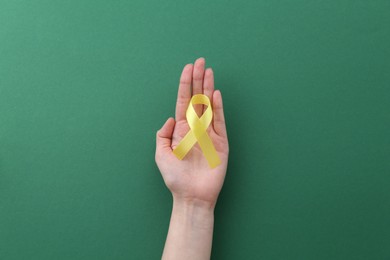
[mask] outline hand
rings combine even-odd
[[[156,150],[155,159],[166,185],[171,192],[175,201],[194,203],[204,205],[207,207],[214,208],[225,177],[227,166],[229,149],[223,109],[222,98],[220,91],[214,89],[214,76],[211,68],[205,69],[205,58],[198,58],[194,64],[187,64],[184,68],[181,75],[176,106],[176,120],[169,118],[163,126],[157,133],[156,142]],[[203,94],[208,96],[211,102],[213,111],[213,119],[207,131],[222,163],[213,169],[210,168],[198,144],[195,144],[192,148],[182,160],[177,159],[172,151],[180,142],[190,129],[186,119],[186,111],[191,98],[194,94]],[[195,110],[200,117],[205,109],[204,105],[195,105]],[[192,84],[192,94],[191,91],[191,82]]]

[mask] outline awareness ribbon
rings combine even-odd
[[[192,97],[189,105],[186,112],[186,116],[188,124],[189,124],[190,130],[181,141],[178,145],[173,151],[176,157],[180,160],[182,160],[195,144],[197,141],[210,167],[214,168],[220,164],[220,160],[211,139],[207,133],[207,129],[211,122],[213,114],[209,98],[205,95],[201,94],[197,94]],[[207,105],[207,108],[200,119],[192,106],[198,104]]]

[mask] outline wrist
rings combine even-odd
[[[186,199],[174,197],[173,200],[173,205],[172,214],[176,219],[180,221],[185,225],[190,225],[197,228],[208,229],[213,229],[214,217],[214,205],[211,203],[194,199]]]
[[[190,198],[181,196],[174,194],[172,194],[173,200],[173,204],[182,207],[188,208],[192,208],[194,207],[204,211],[212,211],[213,213],[216,203],[217,202],[212,201],[208,201],[195,198]]]

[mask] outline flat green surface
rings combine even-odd
[[[13,1],[0,1],[0,259],[159,259],[164,245],[171,209],[171,198],[154,163],[155,133],[168,116],[173,116],[179,76],[183,66],[201,56],[214,68],[216,85],[223,93],[231,151],[227,177],[217,207],[212,259],[390,259],[390,2],[386,0],[289,1]]]

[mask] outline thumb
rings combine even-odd
[[[171,144],[172,140],[172,136],[175,124],[175,121],[171,116],[165,123],[160,130],[157,131],[156,138],[156,152],[170,152],[172,151]]]

